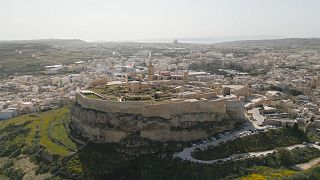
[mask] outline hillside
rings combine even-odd
[[[4,41],[0,41],[0,44],[8,44],[6,45],[15,44],[45,44],[57,46],[86,46],[87,42],[83,41],[84,40],[74,39],[36,39],[34,40],[22,40]]]
[[[291,38],[287,39],[283,39],[265,40],[252,40],[234,41],[222,43],[213,44],[212,47],[219,48],[224,49],[222,48],[227,48],[227,49],[231,48],[240,49],[267,49],[265,48],[274,49],[281,49],[285,50],[296,49],[307,50],[314,49],[316,50],[320,48],[320,38]]]
[[[23,176],[26,177],[40,177],[38,178],[50,177],[59,167],[59,163],[64,158],[76,151],[77,147],[75,143],[69,138],[69,132],[68,123],[70,118],[68,108],[65,108],[53,110],[37,114],[32,114],[20,116],[10,120],[0,123],[0,141],[1,145],[0,154],[0,167],[1,165],[0,173],[12,177],[17,177],[18,179]]]
[[[278,158],[278,154],[273,154],[264,158],[258,158],[236,161],[231,161],[221,164],[199,164],[172,158],[172,154],[180,150],[188,144],[169,142],[165,143],[153,142],[147,140],[143,140],[138,147],[134,144],[140,141],[134,137],[127,139],[119,144],[88,144],[84,146],[74,142],[75,139],[71,138],[70,134],[74,134],[69,130],[70,115],[68,106],[64,108],[38,113],[20,116],[0,123],[0,141],[1,145],[0,154],[0,178],[21,179],[105,179],[181,179],[205,179],[238,178],[243,175],[245,179],[251,179],[257,177],[279,178],[286,177],[314,176],[318,177],[317,168],[300,173],[284,168]],[[298,157],[303,162],[317,155],[320,152],[310,149],[298,149],[297,152],[293,151],[293,155]],[[264,164],[271,167],[263,167]],[[77,142],[81,142],[78,137]],[[305,158],[309,153],[309,158]]]
[[[53,40],[41,40],[19,41],[0,41],[0,78],[15,74],[41,74],[45,70],[45,66],[50,65],[60,64],[67,65],[71,64],[77,61],[84,61],[91,60],[95,58],[101,58],[112,55],[112,50],[101,47],[96,47],[96,46],[80,40]]]

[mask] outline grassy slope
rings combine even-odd
[[[284,177],[290,176],[296,174],[297,172],[286,169],[275,169],[268,167],[263,166],[259,166],[253,169],[257,172],[243,177],[242,176],[241,180],[258,180],[275,179],[280,179]]]
[[[49,152],[53,154],[57,154],[63,156],[68,155],[72,151],[76,149],[76,145],[69,138],[67,134],[67,130],[64,126],[64,122],[68,123],[69,119],[69,110],[65,106],[65,108],[48,111],[42,113],[38,115],[25,115],[14,118],[1,123],[0,126],[0,130],[10,125],[17,125],[22,124],[28,121],[32,122],[25,127],[31,130],[27,135],[27,136],[15,138],[12,143],[19,143],[26,142],[27,145],[31,145],[37,130],[39,130],[40,138],[40,145],[44,146]],[[61,143],[57,143],[51,140],[50,136],[60,141]],[[0,134],[0,138],[1,136],[4,134]],[[6,131],[2,133],[7,133]]]
[[[69,137],[69,127],[70,115],[68,106],[60,109],[55,109],[50,111],[34,114],[23,115],[15,118],[0,122],[0,141],[2,150],[0,160],[0,170],[8,161],[14,162],[10,169],[20,170],[25,173],[26,178],[42,178],[50,176],[50,172],[47,170],[42,170],[47,168],[51,171],[60,162],[54,162],[60,160],[69,155],[77,149],[76,145]],[[43,159],[37,155],[39,153],[40,147],[48,153],[48,154],[55,155],[60,158],[49,164]],[[4,169],[1,171],[7,176],[12,176]],[[16,150],[21,150],[18,155]],[[0,179],[5,177],[0,176]]]

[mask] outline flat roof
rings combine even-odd
[[[124,83],[121,81],[110,81],[112,82],[108,82],[107,85],[120,85]]]
[[[206,75],[209,73],[205,72],[188,72],[189,77],[190,76],[201,75]]]
[[[246,87],[243,85],[222,85],[222,87],[228,87],[232,89],[236,89],[236,90]]]

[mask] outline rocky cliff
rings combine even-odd
[[[228,129],[232,129],[237,121],[231,120],[226,113],[213,113],[209,112],[205,113],[188,113],[171,116],[172,118],[168,119],[161,117],[146,117],[138,114],[122,113],[116,113],[112,112],[108,113],[101,111],[85,108],[76,103],[71,109],[72,119],[71,125],[74,131],[84,137],[91,141],[100,143],[119,142],[131,136],[138,136],[142,138],[145,138],[156,141],[191,141],[207,137],[214,133]]]

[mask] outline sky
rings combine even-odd
[[[191,38],[208,37],[257,37],[261,36],[280,37],[320,37],[320,0],[0,0],[0,40],[16,40],[39,39],[57,38],[66,39],[80,39],[88,41],[131,41],[157,39]]]

